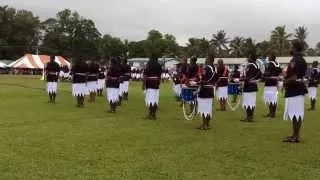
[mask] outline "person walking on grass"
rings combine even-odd
[[[317,90],[318,84],[319,84],[320,76],[320,71],[318,67],[318,61],[314,61],[312,64],[312,66],[310,74],[308,78],[309,81],[308,86],[308,91],[311,104],[309,111],[314,111],[316,108]]]
[[[156,56],[152,56],[148,62],[146,67],[144,71],[143,89],[145,93],[145,102],[149,112],[147,118],[152,120],[156,119],[156,114],[159,102],[159,93],[161,78],[162,70],[161,66],[158,61],[158,57]]]
[[[271,55],[269,58],[269,62],[265,71],[264,76],[265,80],[264,95],[264,101],[267,106],[268,106],[269,110],[269,113],[264,117],[275,118],[277,106],[278,98],[278,89],[279,77],[282,71],[281,67],[280,69],[280,64],[276,61],[276,57],[275,55]]]
[[[254,120],[254,113],[256,105],[256,95],[258,91],[258,89],[257,82],[261,75],[260,70],[256,62],[257,57],[256,57],[255,53],[252,53],[248,59],[248,64],[246,65],[244,81],[243,92],[243,108],[245,109],[246,113],[246,118],[240,121],[249,122],[253,122]]]
[[[228,81],[229,71],[227,67],[226,65],[225,67],[223,60],[221,59],[218,60],[217,75],[217,79],[218,77],[216,84],[216,95],[220,105],[220,110],[222,111],[226,111],[226,107],[228,96]]]
[[[90,97],[89,102],[91,103],[95,103],[96,99],[96,96],[98,88],[98,79],[99,69],[99,65],[98,65],[92,61],[89,65],[88,67],[88,71],[87,86],[89,93]]]
[[[77,107],[84,107],[84,103],[86,91],[86,84],[88,71],[88,67],[86,63],[80,60],[76,60],[71,70],[73,75],[72,82],[72,94],[77,100]]]
[[[214,94],[214,84],[216,73],[214,65],[214,56],[212,55],[208,55],[210,56],[206,58],[206,63],[204,67],[203,71],[200,75],[200,89],[198,95],[198,100],[197,98],[198,105],[197,110],[198,108],[198,114],[201,115],[203,122],[201,126],[197,129],[204,130],[208,130],[210,127],[210,123],[212,116],[212,110]]]
[[[109,112],[110,113],[114,113],[116,112],[116,108],[119,102],[120,81],[121,72],[120,65],[118,59],[112,57],[110,66],[108,69],[106,77],[107,98],[110,107]]]
[[[302,43],[297,40],[293,40],[291,46],[291,53],[293,57],[289,63],[286,73],[284,82],[285,92],[285,103],[284,116],[284,120],[292,120],[292,135],[285,138],[282,142],[299,143],[300,141],[300,131],[302,123],[304,116],[304,95],[308,92],[304,82],[304,78],[306,74],[307,67],[307,63],[303,57],[303,47]]]
[[[53,103],[54,104],[56,99],[57,91],[57,84],[59,76],[60,68],[59,64],[56,62],[55,61],[55,56],[50,56],[50,61],[51,62],[47,63],[45,70],[46,70],[46,78],[47,84],[46,86],[47,92],[49,96],[49,103]]]

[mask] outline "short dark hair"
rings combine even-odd
[[[53,55],[50,56],[50,61],[54,61],[55,60],[55,56]]]
[[[215,55],[212,53],[211,52],[208,56],[209,60],[210,63],[214,63],[215,59]]]
[[[190,60],[192,61],[190,62],[197,62],[197,57],[193,56],[192,56]]]
[[[276,56],[273,54],[271,54],[270,57],[272,59],[269,59],[273,61],[276,60]]]
[[[292,41],[291,44],[293,49],[298,52],[302,52],[304,47],[303,48],[303,44],[298,40],[296,39]]]

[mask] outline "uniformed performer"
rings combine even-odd
[[[188,66],[187,75],[187,84],[188,86],[192,86],[197,85],[197,84],[199,81],[200,80],[199,75],[199,69],[200,69],[198,65],[197,64],[197,58],[195,57],[191,57],[190,61],[190,65]]]
[[[203,120],[203,124],[197,129],[204,130],[208,130],[210,126],[210,121],[212,117],[212,106],[214,94],[214,86],[215,76],[216,74],[214,64],[213,66],[214,60],[214,56],[212,55],[208,55],[210,56],[206,58],[206,64],[203,69],[202,73],[200,76],[200,90],[199,90],[197,102],[198,102],[198,106],[197,108],[198,114],[200,114]]]
[[[105,70],[106,72],[105,68],[101,67],[99,68],[98,81],[98,88],[97,92],[98,96],[103,96],[103,91],[105,87]]]
[[[144,77],[143,75],[144,81],[143,85],[144,84],[143,88],[145,92],[145,103],[149,110],[149,113],[147,117],[149,119],[156,119],[156,113],[159,102],[159,91],[161,78],[162,70],[161,66],[158,62],[158,57],[154,56],[152,56],[147,64],[147,65],[144,71]]]
[[[248,59],[248,62],[246,66],[244,79],[243,92],[243,108],[245,109],[246,113],[246,118],[240,121],[250,122],[253,122],[254,116],[254,112],[256,105],[256,94],[258,90],[257,82],[261,75],[260,70],[256,62],[257,57],[253,54],[252,53]]]
[[[180,101],[181,89],[182,88],[181,81],[179,73],[180,66],[181,64],[179,63],[175,65],[177,66],[176,67],[172,75],[173,83],[173,88],[177,101]]]
[[[117,58],[112,58],[111,61],[111,63],[108,69],[106,77],[107,98],[107,99],[109,103],[110,107],[109,113],[114,113],[116,112],[116,108],[118,104],[119,100],[120,82],[121,70],[119,62]]]
[[[240,81],[241,74],[239,70],[239,66],[237,65],[235,65],[233,70],[231,74],[230,75],[230,82],[233,83],[239,83]],[[235,103],[237,101],[238,97],[238,95],[236,94],[233,95],[232,103]]]
[[[280,64],[276,61],[276,57],[275,55],[271,55],[269,58],[269,62],[265,70],[264,76],[265,80],[264,95],[264,100],[265,104],[269,107],[269,113],[265,116],[267,117],[274,118],[276,114],[277,105],[278,99],[278,89],[279,77],[282,71],[281,67],[280,69]]]
[[[312,66],[310,74],[308,78],[309,82],[308,87],[308,91],[311,104],[310,111],[314,111],[316,107],[317,91],[318,84],[320,79],[320,71],[318,67],[318,61],[314,61],[312,64]]]
[[[302,123],[304,116],[304,95],[307,94],[307,89],[304,82],[304,78],[306,74],[307,67],[307,63],[303,57],[303,45],[299,41],[295,40],[291,43],[292,48],[291,52],[293,57],[289,63],[286,73],[284,82],[285,92],[285,101],[284,120],[291,120],[293,125],[293,134],[285,139],[284,142],[293,142],[297,143],[300,142],[300,131]]]
[[[55,103],[56,96],[57,92],[57,86],[58,76],[60,69],[59,63],[55,62],[55,56],[50,56],[50,61],[46,66],[46,72],[47,88],[47,92],[49,95],[49,103]]]
[[[222,59],[219,59],[218,61],[217,74],[217,79],[218,77],[216,84],[216,95],[219,102],[221,111],[226,111],[226,106],[228,95],[228,83],[229,71],[227,67],[228,66],[225,66]]]
[[[89,65],[88,67],[88,71],[87,86],[89,93],[90,97],[89,102],[94,103],[95,103],[96,95],[98,87],[98,81],[99,67],[96,63],[92,61]]]
[[[73,81],[72,84],[72,93],[77,99],[77,107],[84,107],[84,102],[85,96],[87,75],[88,71],[88,67],[86,63],[80,60],[76,60],[72,68]]]
[[[124,100],[128,100],[129,83],[129,82],[131,78],[131,66],[127,63],[127,59],[125,57],[122,61],[122,67],[123,75],[122,73],[123,82],[122,89],[123,87],[122,93],[122,97]]]

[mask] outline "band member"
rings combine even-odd
[[[182,64],[177,63],[179,64],[176,64],[176,68],[172,75],[173,81],[173,88],[175,95],[177,99],[178,102],[180,100],[181,90],[181,81],[180,76],[178,70],[179,72],[180,66]]]
[[[289,63],[286,73],[284,84],[285,88],[285,102],[284,119],[286,120],[291,119],[293,127],[293,132],[292,136],[287,137],[283,142],[293,142],[297,143],[300,142],[300,131],[304,115],[304,95],[308,92],[304,82],[304,78],[307,69],[307,65],[302,53],[303,49],[303,45],[299,41],[295,40],[292,43],[291,52],[293,57]]]
[[[280,64],[276,62],[276,57],[275,55],[271,55],[269,58],[269,62],[265,70],[264,76],[265,80],[264,97],[264,101],[267,106],[268,104],[269,109],[269,113],[265,116],[267,117],[274,118],[276,113],[278,97],[278,85],[279,75],[281,74],[282,70],[280,67]]]
[[[124,100],[128,100],[129,83],[129,81],[131,78],[131,66],[127,63],[127,59],[125,57],[122,61],[122,68],[124,73],[122,79],[123,77],[123,91],[122,96]]]
[[[256,55],[252,54],[248,59],[248,63],[245,70],[244,84],[243,89],[243,108],[245,109],[246,113],[246,118],[240,121],[253,122],[254,116],[254,112],[256,104],[256,93],[258,90],[257,82],[261,75],[260,70],[257,64],[256,63],[256,59],[257,59]]]
[[[226,106],[228,95],[228,81],[229,71],[227,67],[224,64],[222,59],[220,59],[218,60],[217,77],[218,79],[216,83],[217,90],[216,91],[216,95],[219,101],[221,111],[226,111]]]
[[[144,71],[144,86],[143,88],[145,92],[145,98],[146,106],[147,106],[149,110],[148,119],[156,119],[156,113],[159,102],[159,90],[161,78],[162,70],[161,66],[158,62],[158,58],[156,56],[152,56],[147,64],[147,65]]]
[[[49,95],[49,103],[55,103],[56,96],[57,92],[57,88],[58,74],[60,70],[60,67],[58,63],[56,62],[55,61],[55,56],[50,56],[50,61],[46,66],[46,72],[47,88],[47,92]]]
[[[190,64],[188,67],[187,74],[187,76],[188,82],[187,82],[189,86],[193,86],[197,84],[197,81],[198,83],[200,79],[199,76],[199,66],[197,64],[197,58],[195,57],[191,57]]]
[[[318,62],[316,61],[315,60],[312,64],[312,66],[310,74],[308,78],[309,80],[308,88],[309,96],[311,103],[310,111],[314,111],[316,106],[317,93],[317,89],[320,78],[320,71],[318,67]]]
[[[75,61],[75,63],[72,68],[73,80],[72,89],[72,93],[77,99],[77,107],[84,107],[84,103],[86,87],[86,82],[88,70],[88,68],[87,64],[82,61],[78,60],[79,61]]]
[[[88,67],[88,71],[87,86],[90,96],[89,102],[94,103],[95,103],[95,100],[98,87],[98,81],[99,67],[100,66],[93,62],[91,62]]]
[[[200,77],[200,90],[199,90],[197,102],[198,102],[198,106],[197,111],[198,109],[198,114],[200,114],[203,120],[203,124],[197,129],[204,130],[208,130],[210,126],[210,122],[212,115],[212,106],[214,94],[214,81],[216,73],[215,70],[213,63],[214,63],[214,57],[213,55],[209,55],[206,60],[206,64]]]
[[[106,79],[107,95],[107,99],[109,103],[110,107],[109,113],[114,113],[116,112],[116,108],[118,104],[119,100],[120,82],[121,70],[120,65],[117,58],[113,58],[112,57],[110,66],[108,69]]]
[[[237,64],[236,66],[235,64],[234,69],[231,74],[230,77],[230,82],[233,83],[239,83],[240,81],[241,74],[239,70],[239,66]],[[232,103],[235,103],[237,101],[238,97],[238,96],[239,95],[235,94],[234,93]]]
[[[98,91],[97,89],[98,96],[103,96],[103,90],[105,86],[105,70],[102,66],[99,70],[98,79]]]
[[[186,57],[183,57],[181,63],[179,70],[178,68],[178,72],[180,79],[181,82],[179,83],[183,85],[187,84],[188,68],[188,62]]]

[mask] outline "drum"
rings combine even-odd
[[[197,90],[197,88],[191,87],[183,87],[181,91],[181,99],[186,102],[193,101],[195,101]]]
[[[240,83],[229,83],[228,86],[228,94],[231,95],[239,95],[241,94],[241,90]]]

